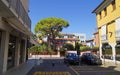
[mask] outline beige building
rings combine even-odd
[[[0,75],[2,75],[8,71],[9,71],[21,65],[22,64],[26,61],[26,50],[30,39],[31,31],[31,21],[28,15],[28,0],[0,0]]]

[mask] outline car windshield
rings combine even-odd
[[[68,53],[67,56],[70,57],[76,57],[78,55],[74,53]]]

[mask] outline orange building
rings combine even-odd
[[[99,32],[98,31],[94,33],[94,46],[100,47],[99,46]]]
[[[63,37],[59,38],[56,38],[56,43],[57,47],[62,48],[63,45],[67,43],[72,44],[75,48],[75,42],[80,42],[80,39],[73,34],[63,34]]]

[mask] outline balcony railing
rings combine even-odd
[[[26,24],[28,28],[31,29],[31,21],[29,17],[27,11],[26,13],[25,9],[22,4],[20,0],[2,0],[3,2],[8,4],[8,7],[12,9],[14,11],[13,14],[14,12],[17,16],[19,20],[20,18],[25,26]]]
[[[103,42],[107,42],[108,38],[107,40],[107,34],[101,36],[101,41]]]
[[[117,41],[119,40],[120,42],[120,30],[116,30],[115,33],[115,37]]]

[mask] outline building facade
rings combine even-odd
[[[92,12],[96,14],[97,24],[97,26],[99,34],[100,51],[100,56],[103,58],[108,59],[112,61],[118,61],[119,63],[120,59],[120,0],[105,0]]]
[[[64,35],[60,38],[57,38],[55,39],[56,41],[57,48],[62,48],[64,44],[68,44],[66,43],[71,44],[75,47],[75,43],[78,42],[80,42],[80,39],[73,34],[61,34]]]
[[[31,31],[31,21],[28,15],[28,0],[0,0],[0,75],[2,75],[7,72],[19,66],[24,63],[25,63],[26,59],[26,51],[28,45],[29,47],[29,43],[28,43],[30,39]]]
[[[94,46],[99,47],[99,32],[98,31],[93,34],[94,36]]]
[[[82,33],[73,33],[75,36],[79,38],[80,42],[82,45],[86,45],[86,34]]]

